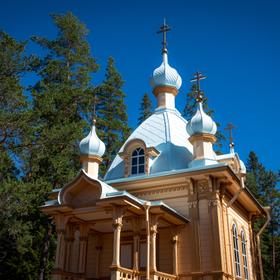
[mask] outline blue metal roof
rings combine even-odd
[[[122,147],[119,152],[123,152],[125,145],[130,141],[134,139],[140,139],[145,142],[147,148],[152,147],[156,148],[160,153],[151,164],[150,169],[150,174],[154,174],[167,171],[186,169],[192,158],[193,147],[188,140],[189,136],[186,130],[186,126],[187,122],[176,109],[161,109],[156,111],[137,128],[133,132]],[[105,176],[105,180],[111,180],[125,177],[124,176],[124,160],[117,154]]]

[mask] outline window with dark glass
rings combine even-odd
[[[131,174],[141,174],[145,172],[145,156],[144,149],[140,148],[138,148],[134,150],[131,157]]]
[[[234,223],[232,228],[233,240],[233,244],[234,254],[235,268],[236,272],[236,276],[241,277],[240,260],[239,253],[238,238],[237,229],[235,224]]]
[[[248,264],[247,257],[246,243],[245,234],[243,230],[241,232],[241,238],[242,250],[243,266],[245,280],[249,280]]]

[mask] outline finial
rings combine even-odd
[[[228,123],[227,127],[224,129],[229,131],[229,138],[230,143],[229,145],[231,154],[232,153],[234,153],[234,145],[232,132],[234,128],[235,129],[236,128],[232,123]]]
[[[196,101],[200,103],[202,103],[203,99],[203,97],[201,93],[202,93],[200,89],[200,81],[206,79],[207,77],[202,74],[203,73],[196,71],[198,72],[194,73],[194,78],[189,81],[192,82],[196,82],[196,90],[197,96]]]
[[[98,99],[95,95],[93,98],[93,115],[92,122],[95,127],[96,121],[96,107],[98,100]]]
[[[159,31],[157,31],[157,35],[158,34],[162,33],[163,35],[163,39],[162,43],[163,47],[162,49],[162,53],[167,53],[167,38],[166,33],[172,29],[166,24],[166,20],[164,17],[164,22],[162,26],[161,26]]]

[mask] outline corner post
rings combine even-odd
[[[81,273],[85,273],[86,263],[87,248],[88,232],[89,228],[87,224],[80,224],[80,228],[79,247],[79,259],[78,272]]]
[[[179,237],[178,239],[178,234],[177,232],[175,233],[174,234],[172,238],[173,250],[173,273],[174,275],[178,275],[178,243]]]
[[[123,224],[122,223],[123,214],[124,214],[123,208],[119,207],[115,207],[113,213],[113,226],[114,234],[113,253],[113,257],[112,266],[115,267],[119,267],[120,265],[120,243],[121,229]]]
[[[150,229],[151,235],[151,264],[150,262],[151,268],[151,272],[153,272],[157,271],[156,262],[156,241],[158,230],[157,232],[158,220],[159,216],[152,216]]]

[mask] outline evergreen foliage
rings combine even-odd
[[[55,188],[60,187],[74,177],[79,167],[78,152],[77,144],[79,140],[83,138],[83,129],[86,124],[83,116],[89,112],[90,108],[89,104],[93,97],[90,75],[99,68],[90,54],[90,47],[86,40],[86,36],[88,32],[85,26],[70,12],[65,15],[52,15],[53,20],[58,29],[58,37],[53,40],[40,37],[33,37],[32,40],[37,43],[45,49],[47,53],[45,57],[41,59],[40,64],[36,67],[36,72],[40,78],[32,89],[33,105],[33,111],[34,111],[32,123],[33,130],[32,137],[33,148],[28,158],[29,164],[29,168],[28,173],[35,178],[44,178]]]
[[[271,220],[261,237],[261,243],[263,266],[265,279],[272,280],[280,279],[280,263],[276,260],[280,260],[280,193],[278,185],[280,178],[279,174],[267,169],[260,163],[256,154],[251,150],[247,162],[247,176],[246,185],[255,196],[260,201],[262,205],[271,207],[270,216],[271,214]],[[256,232],[260,229],[264,222],[264,220],[258,221],[254,224],[254,229]]]
[[[22,136],[25,132],[27,127],[27,121],[29,116],[28,111],[28,106],[26,98],[24,94],[24,89],[20,83],[20,79],[26,71],[28,71],[33,57],[27,57],[24,53],[26,42],[18,42],[3,31],[0,31],[0,155],[1,153],[0,162],[0,182],[7,177],[13,177],[17,175],[18,170],[10,156],[16,157],[16,152],[14,148],[22,142]]]
[[[93,87],[91,83],[91,74],[99,68],[91,56],[89,45],[86,40],[87,29],[71,12],[64,15],[52,15],[53,20],[58,29],[58,37],[52,40],[35,36],[31,39],[45,49],[46,56],[42,58],[24,57],[24,51],[25,43],[18,43],[4,32],[0,33],[0,80],[1,101],[0,110],[0,148],[1,152],[0,169],[1,178],[0,199],[1,214],[0,221],[0,242],[1,246],[0,265],[1,279],[47,279],[51,268],[54,255],[54,236],[52,232],[53,226],[39,208],[43,204],[52,188],[61,187],[75,176],[79,167],[78,152],[78,141],[84,137],[83,130],[86,124],[85,117],[91,109]],[[23,92],[23,88],[20,84],[20,79],[24,71],[32,70],[38,75],[38,81],[34,86],[30,87],[31,97],[28,102]],[[19,159],[20,163],[24,164],[19,177],[17,170],[21,166],[12,159]]]
[[[52,16],[54,23],[58,29],[58,37],[52,40],[40,37],[34,37],[31,39],[46,50],[46,56],[42,58],[36,67],[36,72],[40,79],[31,89],[33,100],[33,114],[31,122],[32,131],[30,132],[31,138],[25,139],[28,143],[32,142],[32,147],[25,158],[27,163],[26,170],[28,176],[27,181],[34,180],[40,178],[40,183],[36,182],[38,188],[44,191],[41,196],[46,197],[47,193],[53,188],[61,188],[67,182],[74,178],[80,166],[79,159],[78,141],[83,138],[83,129],[86,124],[83,116],[89,112],[89,105],[92,98],[91,74],[97,70],[98,66],[90,53],[90,48],[86,38],[88,32],[85,26],[71,12],[64,15],[57,14]],[[41,245],[39,272],[40,279],[43,279],[46,272],[46,268],[48,259],[51,234],[51,224],[42,222],[45,226],[41,231],[40,241]]]
[[[195,114],[197,110],[197,100],[196,102],[197,96],[197,85],[193,83],[190,90],[187,94],[186,100],[186,104],[183,111],[183,114],[182,114],[185,119],[190,120]],[[215,121],[218,129],[217,130],[216,136],[217,140],[215,144],[217,148],[217,153],[221,153],[221,149],[226,138],[219,128],[222,126],[219,123]],[[200,91],[203,101],[203,106],[204,110],[209,116],[213,117],[214,113],[214,110],[210,109],[208,105],[208,99],[203,91]]]
[[[105,79],[101,85],[96,89],[97,109],[97,120],[98,134],[106,146],[106,151],[103,157],[103,164],[101,167],[101,174],[104,174],[110,163],[111,163],[117,152],[124,142],[130,133],[130,129],[127,122],[128,117],[127,117],[125,101],[125,93],[121,90],[124,83],[116,68],[114,60],[111,56],[108,60],[105,76]]]
[[[140,106],[139,111],[140,111],[140,115],[138,119],[138,125],[139,125],[144,121],[151,115],[152,115],[152,102],[147,93],[146,92],[143,96]]]

